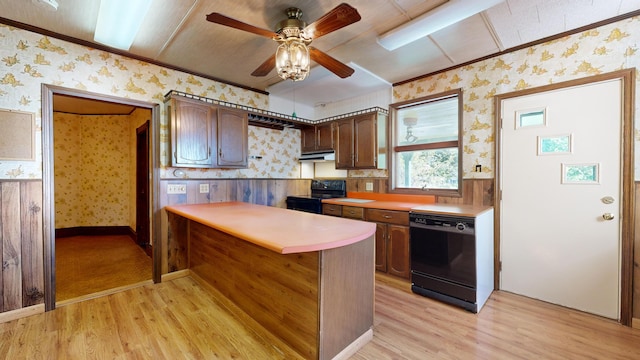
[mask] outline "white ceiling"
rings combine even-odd
[[[347,99],[387,87],[393,84],[451,67],[544,38],[640,9],[640,0],[507,0],[479,14],[472,16],[394,51],[387,51],[375,41],[378,36],[448,2],[454,3],[478,0],[328,0],[312,1],[280,0],[153,0],[153,4],[129,52],[133,55],[222,81],[264,91],[287,99],[295,86],[295,102],[311,106]],[[206,21],[206,14],[216,12],[261,28],[273,30],[276,23],[285,18],[284,10],[291,6],[301,8],[306,23],[311,23],[341,3],[346,2],[358,10],[362,20],[315,40],[312,45],[355,69],[354,75],[343,80],[319,66],[313,66],[310,77],[293,85],[291,81],[281,82],[274,70],[267,77],[252,77],[250,73],[275,52],[276,43],[270,39]],[[41,0],[0,0],[0,17],[92,43],[100,0],[58,0],[58,10],[51,9]]]

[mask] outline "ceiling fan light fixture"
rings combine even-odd
[[[310,69],[310,61],[309,50],[305,43],[299,39],[295,38],[289,38],[282,42],[278,47],[276,51],[276,69],[279,76],[285,80],[290,79],[293,81],[300,81],[306,78]]]
[[[151,0],[101,0],[94,36],[94,41],[122,50],[129,50],[151,4]]]

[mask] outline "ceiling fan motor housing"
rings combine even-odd
[[[275,32],[284,36],[285,39],[290,37],[294,37],[299,38],[306,41],[312,39],[306,39],[306,37],[302,36],[302,30],[308,25],[303,21],[301,20],[302,14],[302,10],[294,7],[289,7],[285,12],[288,18],[279,22],[276,27]]]

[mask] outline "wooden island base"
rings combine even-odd
[[[219,292],[268,331],[281,339],[305,359],[330,359],[347,358],[372,338],[374,303],[374,235],[349,245],[317,251],[283,254],[273,251],[192,220],[186,226],[181,216],[169,213],[170,236],[179,237],[188,244],[188,267],[195,278],[205,282]]]

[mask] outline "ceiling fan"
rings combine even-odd
[[[277,67],[279,76],[284,79],[288,78],[297,81],[304,79],[309,71],[309,58],[340,77],[345,78],[353,75],[353,69],[318,49],[308,46],[313,40],[356,22],[362,19],[357,10],[348,4],[342,3],[314,22],[308,25],[301,20],[302,12],[299,8],[290,7],[285,12],[288,18],[278,23],[275,32],[250,25],[215,12],[207,15],[206,19],[211,22],[223,25],[273,39],[280,44],[276,53],[259,66],[251,75],[256,76],[265,76]],[[306,65],[306,70],[300,68]]]

